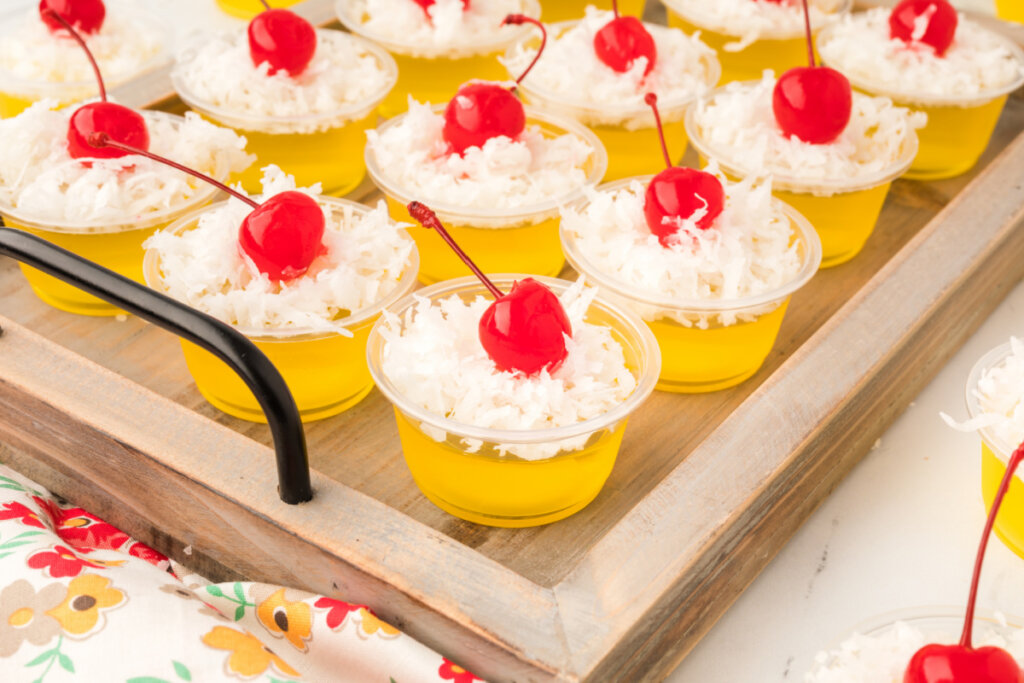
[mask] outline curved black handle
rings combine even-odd
[[[311,500],[312,494],[305,436],[296,404],[280,373],[264,354],[247,338],[223,322],[25,232],[5,227],[0,222],[0,252],[68,283],[194,343],[219,357],[239,375],[258,399],[268,420],[274,441],[279,479],[279,494],[284,503],[295,504]]]

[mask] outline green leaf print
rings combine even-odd
[[[190,681],[192,680],[190,672],[188,668],[183,664],[177,661],[172,661],[173,666],[178,677],[185,681]]]
[[[146,676],[141,677],[136,677],[127,679],[126,683],[171,683],[171,682],[161,678]]]
[[[234,585],[234,592],[237,597],[242,603],[246,603],[244,592],[240,582],[236,582]]]
[[[52,649],[42,653],[32,660],[26,664],[26,668],[36,666],[45,662],[52,658],[57,651],[56,649]]]
[[[61,667],[69,672],[74,673],[74,666],[72,660],[65,654],[60,651],[63,642],[64,636],[59,636],[55,647],[43,653],[25,665],[26,668],[36,666],[46,662],[47,664],[45,668],[37,679],[32,683],[42,683],[45,677],[47,676],[55,662],[59,662]]]
[[[206,591],[211,595],[218,597],[224,597],[223,592],[219,586],[214,585],[206,586]]]
[[[235,611],[234,618],[235,623],[240,620],[244,617],[245,613],[245,607],[240,604]]]
[[[62,668],[71,673],[74,673],[75,671],[72,661],[66,654],[60,653],[58,655],[60,664]]]

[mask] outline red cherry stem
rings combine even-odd
[[[269,11],[271,8],[268,3],[267,0],[260,0],[261,4],[265,7],[265,9]]]
[[[1003,500],[1013,480],[1016,470],[1024,458],[1024,442],[1014,452],[1011,457],[999,488],[993,500],[982,536],[976,559],[970,590],[964,626],[959,646],[970,650],[972,646],[973,625],[978,588],[983,560],[994,523]]]
[[[42,13],[47,16],[58,21],[81,46],[90,62],[95,74],[98,83],[101,100],[107,102],[107,97],[104,81],[99,67],[92,53],[79,33],[74,29],[70,23],[65,20],[61,14],[50,8],[45,8]]]
[[[150,152],[112,139],[105,131],[95,131],[88,137],[88,143],[94,147],[111,147],[148,158],[193,176],[210,184],[255,208],[260,206],[257,202],[222,183],[202,173]]]
[[[810,21],[808,0],[802,0],[804,12],[806,37],[808,47],[809,65],[811,68],[816,66],[814,55],[812,30]]]
[[[617,5],[617,0],[612,0],[613,10],[614,16],[616,20],[620,17]]]
[[[445,229],[434,211],[420,202],[414,201],[408,204],[407,208],[411,216],[423,226],[430,229],[434,229],[456,254],[482,282],[496,299],[503,297],[504,293],[496,287],[493,283],[476,265],[457,244]]]
[[[654,115],[656,124],[663,153],[667,169],[673,166],[667,146],[659,111],[657,105],[657,95],[654,93],[647,93],[644,99],[646,104],[651,107]]]
[[[539,60],[544,51],[547,41],[547,32],[545,27],[540,21],[522,14],[510,14],[502,21],[502,26],[509,25],[521,25],[525,23],[529,23],[539,28],[542,34],[542,41],[539,49],[535,57],[526,69],[516,80],[517,87],[521,83],[534,67]]]

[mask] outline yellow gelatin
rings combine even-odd
[[[16,116],[33,104],[37,99],[18,95],[11,93],[0,92],[0,119],[5,118],[12,118]]]
[[[264,5],[258,0],[216,0],[218,7],[227,14],[244,19],[250,19],[265,10]],[[291,7],[302,0],[273,0],[270,4],[271,8],[281,9]]]
[[[474,79],[500,81],[507,80],[506,71],[497,59],[503,52],[499,50],[484,54],[453,58],[438,57],[434,58],[410,56],[391,52],[398,66],[398,83],[381,104],[379,110],[383,117],[390,118],[408,110],[408,96],[412,96],[416,101],[437,104],[447,103],[463,83]]]
[[[1024,23],[1024,4],[1019,0],[995,0],[997,15],[1002,19]]]
[[[896,103],[925,112],[929,118],[926,126],[917,132],[920,142],[919,152],[905,176],[910,179],[931,180],[953,177],[966,172],[974,166],[987,147],[1007,99],[1005,95],[982,104],[969,107],[920,105],[908,102]]]
[[[1024,483],[1016,475],[1011,483],[995,521],[994,530],[998,538],[1017,555],[1024,558]],[[997,456],[987,442],[982,440],[982,491],[987,511],[991,506],[1006,471],[1006,463]]]
[[[609,12],[612,8],[612,0],[541,0],[542,12],[541,19],[546,23],[550,23],[582,18],[586,7],[592,5]],[[645,6],[645,0],[619,0],[618,5],[620,14],[629,16],[642,17]]]
[[[603,179],[607,181],[636,176],[655,174],[664,169],[665,164],[661,149],[661,145],[656,128],[633,130],[620,126],[589,125],[589,128],[598,136],[605,148],[608,155],[608,169]],[[667,147],[675,159],[681,159],[687,149],[688,141],[684,120],[663,123]]]
[[[499,455],[495,444],[484,443],[478,452],[468,454],[459,437],[449,436],[448,440],[439,443],[425,434],[416,423],[396,408],[397,425],[405,460],[418,487],[431,502],[452,515],[480,524],[502,527],[523,527],[547,524],[570,516],[590,503],[599,493],[613,468],[626,426],[625,420],[592,436],[584,448],[539,461],[526,461],[511,455]]]

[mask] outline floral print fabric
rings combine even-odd
[[[0,682],[55,683],[66,681],[104,681],[132,683],[168,683],[220,681],[257,681],[261,683],[378,681],[384,683],[442,682],[471,683],[482,680],[384,622],[365,606],[278,586],[244,582],[212,584],[85,510],[61,504],[37,485],[0,465]]]

